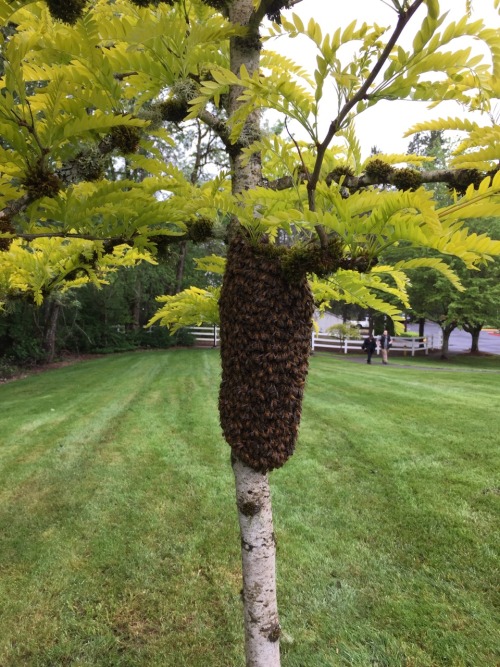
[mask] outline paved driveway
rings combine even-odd
[[[500,334],[489,331],[482,331],[479,340],[479,348],[480,352],[500,355]],[[470,351],[471,345],[471,335],[459,329],[455,329],[450,336],[450,342],[449,346],[450,352],[463,352]],[[425,336],[433,336],[435,349],[441,347],[442,336],[440,326],[433,322],[426,321],[425,328]],[[418,331],[418,324],[411,324],[407,327],[412,331]]]

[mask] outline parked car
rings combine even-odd
[[[365,318],[367,319],[359,320],[351,320],[350,323],[352,326],[356,326],[360,329],[368,329],[370,325],[369,319]]]

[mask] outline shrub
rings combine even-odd
[[[3,358],[0,358],[0,381],[9,379],[13,377],[19,373],[19,368],[7,357]]]
[[[187,347],[193,346],[195,342],[195,337],[186,329],[181,329],[171,336],[174,342],[173,341],[172,345]]]
[[[327,329],[327,332],[331,334],[335,338],[342,340],[349,339],[359,340],[361,337],[361,335],[358,327],[349,323],[342,323],[333,325]]]
[[[396,337],[415,338],[419,337],[419,336],[418,332],[411,331],[407,331],[397,335],[399,336]]]
[[[28,366],[34,364],[39,363],[44,361],[46,357],[46,353],[40,340],[34,337],[28,336],[24,338],[15,339],[10,349],[10,354],[14,361],[19,364]]]
[[[139,346],[143,348],[167,348],[173,346],[173,337],[167,328],[162,326],[152,326],[152,327],[140,330],[137,334],[137,341]]]

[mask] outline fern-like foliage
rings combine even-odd
[[[79,287],[90,282],[98,287],[106,282],[106,275],[120,266],[132,266],[142,261],[154,262],[150,255],[143,253],[125,244],[115,247],[111,254],[102,254],[102,244],[81,239],[40,238],[30,244],[20,240],[13,240],[8,251],[0,252],[0,302],[12,296],[24,295],[32,298],[37,305],[41,304],[45,296],[54,291],[62,292]]]
[[[466,232],[463,222],[467,217],[498,214],[500,184],[497,169],[499,137],[497,125],[448,118],[420,125],[411,130],[448,129],[464,133],[453,159],[453,166],[490,172],[483,182],[472,186],[449,207],[437,209],[430,192],[421,188],[405,191],[372,187],[355,193],[344,186],[346,174],[361,175],[374,159],[363,160],[353,123],[355,116],[382,99],[419,99],[432,103],[452,97],[464,104],[488,111],[498,91],[500,48],[497,32],[465,17],[454,23],[440,15],[437,0],[426,0],[426,14],[410,49],[394,46],[382,61],[390,34],[386,28],[357,21],[328,35],[314,18],[306,26],[294,12],[269,28],[259,67],[251,75],[243,64],[236,73],[229,63],[229,39],[246,37],[245,30],[198,1],[140,7],[126,0],[94,2],[71,27],[53,20],[45,4],[0,0],[0,25],[14,25],[12,34],[2,37],[3,74],[0,80],[0,220],[6,221],[0,240],[20,235],[82,235],[82,247],[97,253],[101,268],[106,264],[103,242],[133,241],[135,251],[147,257],[159,237],[187,238],[190,224],[200,218],[208,220],[217,234],[229,219],[241,226],[253,242],[315,243],[320,228],[328,239],[341,243],[345,258],[366,257],[373,266],[386,248],[404,242],[457,256],[470,268],[499,253],[498,242]],[[259,186],[232,196],[230,175],[221,173],[209,182],[196,184],[165,160],[164,146],[174,147],[164,122],[170,101],[181,103],[176,122],[198,117],[216,127],[232,156],[237,150],[243,165],[260,155],[264,174]],[[418,264],[401,263],[395,267],[374,267],[369,275],[340,270],[324,285],[311,273],[315,291],[361,302],[395,316],[397,306],[384,304],[383,295],[405,304],[406,272]],[[32,267],[38,278],[7,280],[40,299],[51,284],[59,288],[69,274],[87,268],[90,276],[98,275],[87,257],[81,266],[70,262],[68,241],[55,238],[28,251],[22,241],[1,255],[6,261],[10,251],[48,255],[45,269]],[[243,136],[249,114],[258,109],[275,109],[303,127],[305,139],[282,136]],[[186,292],[188,306],[181,306],[181,297],[165,299],[160,320],[170,325],[183,313],[204,312],[206,298],[210,304],[202,320],[213,321],[218,293]],[[316,65],[313,73],[272,49],[278,37],[307,41],[316,49]],[[112,181],[95,169],[93,179],[80,171],[83,147],[88,155],[104,156],[109,166],[126,165],[129,176]],[[330,118],[332,106],[339,111],[333,144],[321,145],[320,127],[325,107]],[[423,165],[419,156],[379,155],[387,164]],[[224,99],[237,86],[240,106],[228,119],[224,110]],[[472,39],[480,39],[491,53],[491,66],[471,48]],[[199,262],[202,270],[222,270],[223,264],[213,259]],[[444,263],[434,259],[432,266],[459,285]],[[280,190],[266,186],[275,179],[288,179],[292,187]],[[335,101],[326,103],[325,90],[334,89]],[[51,262],[56,273],[43,280]],[[378,77],[370,76],[380,61]],[[54,251],[61,244],[61,259]]]
[[[195,325],[199,326],[204,323],[219,324],[219,318],[218,301],[220,293],[220,288],[211,288],[203,289],[191,287],[175,295],[157,297],[158,301],[163,304],[148,323],[148,327],[157,322],[168,327],[174,332],[185,326]]]
[[[476,169],[482,171],[496,171],[500,158],[500,128],[497,124],[481,125],[466,119],[454,118],[440,119],[416,124],[407,132],[407,136],[413,133],[432,130],[460,131],[464,136],[453,152],[450,167],[458,169]]]

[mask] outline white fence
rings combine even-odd
[[[204,346],[210,346],[215,347],[219,345],[220,341],[219,331],[219,327],[213,325],[211,326],[197,326],[187,327],[188,332],[194,337],[196,342]]]
[[[363,352],[362,348],[363,340],[348,339],[342,340],[337,338],[333,338],[330,334],[312,332],[311,348],[313,352],[316,349],[329,349],[338,350],[346,354],[350,351]],[[405,354],[410,353],[412,357],[418,352],[423,352],[427,355],[429,350],[433,350],[433,336],[420,338],[392,337],[392,344],[391,351],[401,351]],[[188,328],[189,333],[194,336],[197,343],[204,346],[218,347],[220,341],[219,326],[204,326],[198,327],[194,326]],[[380,351],[377,345],[377,355]]]
[[[337,338],[333,338],[330,334],[313,332],[312,337],[312,348],[313,352],[316,348],[325,349],[334,349],[342,351],[346,354],[351,350],[362,352],[363,339],[348,339],[342,340]],[[405,354],[410,353],[412,357],[418,352],[423,352],[428,355],[429,349],[433,350],[433,336],[420,338],[392,337],[392,342],[391,351],[401,351]],[[381,351],[377,343],[377,355]]]

